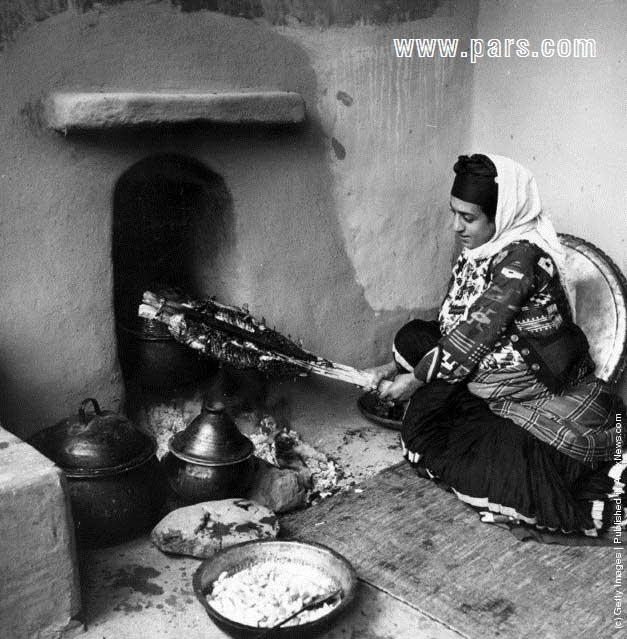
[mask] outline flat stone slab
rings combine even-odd
[[[72,92],[60,91],[49,94],[44,102],[44,117],[49,127],[61,132],[77,129],[98,129],[198,122],[206,122],[226,124],[290,124],[302,122],[305,117],[305,102],[299,93],[280,91],[208,92]]]

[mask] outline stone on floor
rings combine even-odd
[[[278,519],[272,511],[256,502],[245,499],[236,498],[204,502],[176,509],[164,517],[155,527],[150,536],[151,541],[161,550],[167,553],[188,555],[199,558],[208,558],[223,548],[248,541],[277,537],[279,529]]]
[[[256,459],[256,469],[251,488],[248,493],[248,498],[268,508],[275,513],[288,512],[305,506],[307,502],[307,489],[299,473],[291,469],[279,468],[261,459]]]

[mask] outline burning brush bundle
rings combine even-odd
[[[321,358],[305,350],[291,340],[251,315],[246,307],[240,308],[219,303],[214,299],[194,300],[165,292],[160,295],[146,291],[139,309],[139,316],[164,323],[174,338],[200,353],[241,369],[253,368],[273,376],[292,377],[312,373],[366,387],[369,379],[362,371]]]

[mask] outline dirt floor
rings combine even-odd
[[[83,553],[81,559],[85,631],[77,635],[85,639],[131,639],[136,637],[210,639],[226,636],[211,621],[193,593],[191,577],[201,562],[192,558],[167,556],[151,545],[146,537],[122,545]],[[348,490],[360,490],[358,482],[400,461],[399,433],[368,421],[360,414],[356,404],[360,391],[341,383],[317,379],[308,379],[274,385],[273,396],[286,399],[291,427],[300,433],[303,440],[336,459],[345,472],[353,476],[357,484]],[[334,627],[321,636],[325,639],[453,639],[464,635],[437,622],[396,598],[360,581],[355,605]],[[251,414],[242,413],[237,421],[243,431],[256,428]]]

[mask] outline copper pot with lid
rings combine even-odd
[[[164,486],[156,455],[156,443],[151,437],[136,428],[132,422],[122,415],[109,411],[102,411],[96,399],[86,398],[80,405],[77,415],[73,415],[31,437],[28,442],[58,465],[67,477],[77,538],[81,544],[92,547],[118,543],[138,535],[154,525],[164,498]],[[91,403],[92,412],[86,411]]]
[[[169,451],[162,460],[168,483],[176,495],[186,503],[190,503],[244,496],[250,486],[254,471],[253,444],[250,439],[241,433],[221,402],[206,402],[200,413],[185,430],[175,434],[169,441]]]

